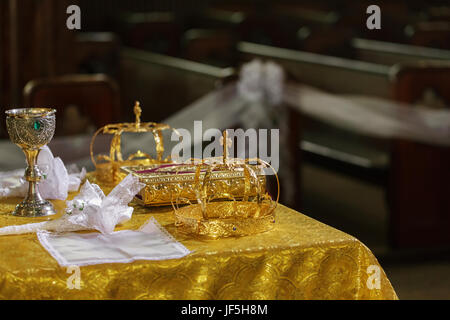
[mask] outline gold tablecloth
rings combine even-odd
[[[61,267],[40,244],[35,234],[0,236],[0,299],[7,299],[397,299],[396,293],[381,268],[381,289],[369,289],[367,285],[367,268],[371,265],[380,266],[371,251],[355,238],[279,204],[276,210],[276,228],[268,232],[248,237],[213,240],[200,240],[178,234],[175,229],[172,210],[168,208],[145,208],[137,206],[132,219],[117,229],[136,229],[152,216],[193,253],[181,259],[161,261],[137,261],[126,264],[105,264],[80,267],[81,289],[68,289],[67,280],[70,275],[65,267]],[[41,218],[18,218],[9,214],[20,199],[0,199],[0,227],[45,220]],[[54,201],[60,215],[64,206],[64,201]]]

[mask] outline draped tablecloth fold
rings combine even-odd
[[[271,231],[253,236],[215,240],[201,240],[177,233],[171,208],[147,208],[136,206],[132,219],[116,230],[137,229],[152,215],[171,234],[193,253],[183,258],[161,261],[135,261],[131,263],[122,263],[91,265],[80,268],[81,289],[68,289],[68,278],[73,275],[58,263],[41,245],[35,234],[0,236],[0,299],[397,299],[396,293],[377,260],[366,246],[353,237],[279,204],[276,210],[276,227]],[[0,227],[8,225],[35,222],[40,219],[21,218],[8,215],[20,199],[16,198],[0,199]],[[65,202],[53,201],[61,214]]]

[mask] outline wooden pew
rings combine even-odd
[[[202,62],[211,63],[217,65],[233,65],[237,64],[237,55],[236,48],[241,36],[237,29],[237,25],[230,29],[222,27],[212,28],[210,27],[221,25],[217,23],[212,23],[209,27],[188,29],[184,34],[182,40],[182,56],[187,59]],[[295,49],[299,49],[303,51],[330,55],[334,55],[347,50],[341,43],[349,43],[352,38],[350,33],[346,33],[341,36],[330,37],[331,30],[312,30],[308,27],[304,26],[299,29],[295,38],[299,41],[295,45]]]
[[[345,173],[358,179],[385,186],[388,175],[390,148],[389,141],[359,135],[337,128],[332,127],[314,119],[303,116],[291,121],[291,130],[302,136],[291,137],[291,154],[299,155],[299,159],[319,165],[337,172]],[[242,61],[248,61],[255,58],[274,60],[286,69],[297,81],[339,94],[356,94],[376,96],[386,98],[390,97],[389,67],[381,65],[305,52],[301,52],[243,42],[237,44]],[[297,186],[296,198],[301,198],[301,189]],[[300,162],[298,160],[296,174],[300,171]],[[301,156],[298,152],[299,144],[301,149]],[[296,202],[301,208],[301,201]],[[301,130],[295,127],[302,126]],[[290,119],[294,119],[293,114]]]
[[[296,48],[298,45],[298,40],[296,36],[297,31],[304,23],[286,15],[278,14],[276,12],[270,11],[268,6],[258,6],[252,10],[248,9],[241,10],[237,8],[235,9],[211,8],[193,15],[188,19],[186,24],[191,29],[219,29],[226,30],[239,40],[248,41],[283,47]]]
[[[233,65],[237,65],[237,51],[236,53],[237,36],[228,30],[224,29],[190,29],[184,33],[182,41],[182,55],[185,59],[222,67]]]
[[[432,6],[426,10],[427,21],[450,21],[450,6]]]
[[[248,61],[254,58],[268,59],[276,61],[292,74],[297,80],[322,89],[326,91],[341,94],[358,94],[389,98],[391,94],[389,79],[389,67],[383,65],[305,52],[301,52],[244,42],[240,42],[237,47],[243,61]],[[302,121],[303,129],[303,138],[301,144],[301,148],[304,154],[304,159],[341,172],[345,172],[357,178],[384,185],[386,180],[389,163],[389,143],[383,140],[356,135],[340,129],[334,128],[312,119]]]
[[[102,74],[87,75],[77,74],[36,79],[28,82],[24,89],[24,107],[45,106],[50,106],[58,111],[58,119],[55,132],[55,135],[73,135],[87,133],[92,133],[97,128],[117,121],[121,118],[120,107],[120,93],[117,83],[111,78]]]
[[[446,245],[450,244],[448,233],[450,211],[448,197],[450,176],[448,176],[449,148],[443,148],[406,141],[395,141],[391,147],[390,141],[385,141],[383,153],[388,161],[381,166],[384,168],[381,183],[386,187],[391,211],[390,222],[390,240],[392,245],[400,247],[417,246]],[[319,55],[245,43],[241,43],[238,47],[245,61],[254,58],[260,58],[274,60],[296,75],[301,81],[335,93],[348,93],[369,95],[387,98],[392,97],[399,101],[413,103],[422,97],[427,87],[436,88],[446,102],[450,101],[448,94],[448,86],[450,74],[450,65],[436,62],[437,66],[422,63],[414,67],[392,68],[386,66],[323,56]],[[337,130],[323,127],[316,127],[322,136],[314,137],[314,129],[310,130],[302,118],[303,139],[301,145],[304,159],[308,161],[308,154],[315,160],[328,160],[328,165],[341,161],[347,165],[347,172],[353,173],[364,167],[357,162],[366,163],[372,173],[376,166],[370,158],[362,157],[342,143],[349,142],[349,136]],[[374,151],[373,142],[363,139],[363,146]],[[353,135],[355,146],[360,137]],[[365,87],[370,84],[376,88]],[[340,171],[346,172],[341,166]],[[392,167],[390,161],[392,155]]]
[[[393,145],[391,166],[389,178],[388,198],[391,209],[390,236],[393,244],[397,246],[415,246],[450,245],[450,147],[438,147],[401,139],[396,139]],[[450,109],[450,62],[432,62],[417,64],[406,64],[396,67],[393,77],[394,89],[394,96],[396,100],[412,104],[422,102],[424,93],[430,90],[436,92],[435,99],[440,99],[439,103],[435,103],[436,107]]]
[[[391,94],[391,88],[389,80],[390,67],[382,65],[310,53],[277,48],[250,43],[242,42],[237,45],[242,61],[248,61],[255,58],[274,60],[286,69],[296,80],[337,94],[357,94],[389,98]],[[302,117],[301,123],[302,131],[301,148],[304,160],[320,165],[332,170],[349,174],[356,178],[385,186],[388,172],[389,164],[390,145],[388,141],[359,135],[340,129],[332,127],[314,119]],[[299,166],[297,171],[301,171]]]
[[[242,42],[238,44],[238,51],[242,61],[248,61],[254,58],[269,59],[276,61],[295,76],[298,80],[330,92],[346,94],[359,94],[370,95],[387,98],[390,97],[390,88],[388,80],[389,72],[389,67],[372,63],[322,55],[313,53],[296,51],[246,42]]]
[[[221,68],[196,62],[129,48],[124,48],[120,54],[120,86],[123,99],[122,105],[131,107],[136,99],[140,100],[146,119],[157,122],[163,120],[214,89],[223,78],[232,74],[235,70],[231,68]]]
[[[409,43],[413,45],[429,47],[445,49],[450,49],[450,22],[446,21],[427,21],[409,25],[407,28],[407,35],[409,39]]]
[[[93,133],[97,128],[107,124],[121,121],[120,106],[120,93],[117,83],[111,78],[102,74],[76,74],[31,80],[23,90],[24,107],[49,106],[57,110],[57,117],[55,135],[49,145],[55,156],[59,156],[67,164],[80,161],[89,157],[89,144]],[[7,168],[14,168],[21,159],[20,152],[18,156],[16,151],[10,150],[1,164]],[[104,153],[109,151],[110,137],[101,135],[99,142],[96,146],[95,151]],[[88,165],[91,163],[83,161],[82,165]],[[23,165],[20,161],[19,167]],[[10,148],[5,146],[1,147]]]
[[[354,58],[356,59],[374,63],[382,64],[391,66],[397,63],[413,62],[420,60],[450,60],[450,51],[439,49],[394,43],[358,38],[354,38],[352,41],[352,48],[354,51]]]
[[[296,3],[290,2],[291,3],[281,2],[273,2],[271,11],[272,11],[276,14],[293,19],[303,24],[311,26],[336,26],[339,22],[342,16],[336,8],[332,6],[326,8],[315,3],[304,4],[304,2],[300,3]]]
[[[116,17],[116,31],[121,37],[124,44],[131,47],[174,56],[179,54],[179,44],[183,28],[182,23],[174,13],[168,12],[150,12],[146,13],[134,12],[128,12]]]
[[[234,32],[241,23],[245,20],[247,16],[245,12],[238,10],[227,10],[219,9],[212,7],[191,15],[185,18],[185,24],[187,29],[197,28],[204,29],[226,29]]]
[[[120,40],[116,34],[109,32],[81,32],[76,35],[76,50],[74,59],[74,63],[77,67],[77,71],[80,73],[100,73],[107,74],[114,77],[117,75],[118,55],[121,45]]]

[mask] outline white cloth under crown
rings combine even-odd
[[[66,168],[62,160],[58,157],[54,157],[50,149],[45,145],[41,150],[37,159],[37,163],[43,175],[42,179],[38,185],[39,192],[44,199],[57,200],[64,200],[68,197],[68,192],[78,191],[80,185],[86,174],[85,167],[80,171],[75,164]],[[0,173],[0,197],[24,197],[28,189],[28,183],[23,179],[24,169]]]

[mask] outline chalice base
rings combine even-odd
[[[35,217],[48,216],[56,214],[56,212],[53,206],[49,201],[45,200],[34,200],[36,201],[25,200],[17,205],[13,213],[12,214],[16,216],[27,217]]]

